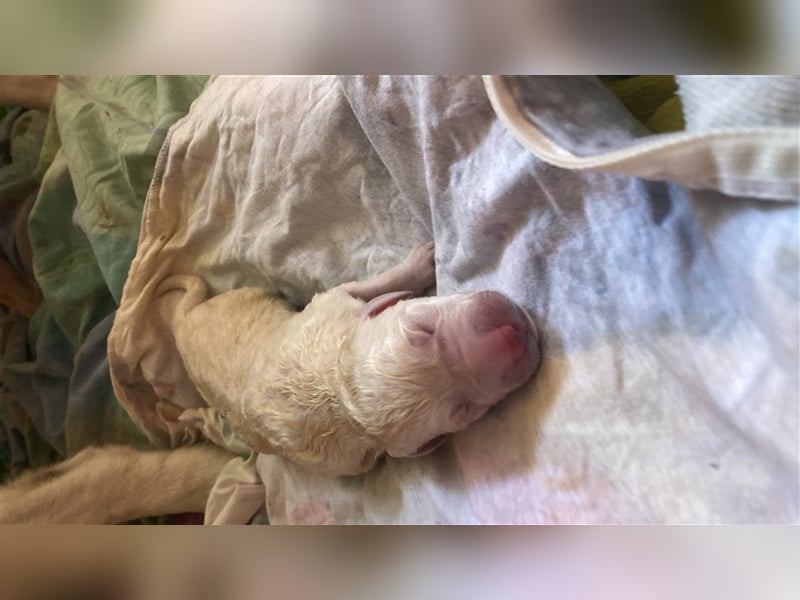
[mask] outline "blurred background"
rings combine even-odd
[[[557,598],[561,600],[700,600],[719,597],[728,600],[788,600],[797,596],[800,573],[796,570],[798,530],[699,527],[678,529],[630,528],[500,528],[394,528],[391,536],[374,528],[291,528],[181,528],[88,528],[76,537],[74,528],[14,530],[0,538],[0,568],[5,596],[17,600],[84,598],[95,600],[318,600],[398,600],[402,599],[517,600]]]
[[[620,73],[665,72],[716,72],[757,73],[798,71],[800,47],[794,28],[799,21],[800,3],[790,0],[493,0],[407,0],[401,3],[378,0],[263,0],[72,0],[5,0],[0,19],[0,71],[8,73],[39,72],[265,73],[464,72]]]

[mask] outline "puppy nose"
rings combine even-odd
[[[471,326],[475,333],[481,335],[488,333],[500,328],[509,327],[522,331],[522,316],[518,307],[502,294],[491,291],[477,292],[473,297],[468,312],[468,318]]]

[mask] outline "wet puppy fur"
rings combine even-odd
[[[348,283],[316,296],[301,312],[257,289],[247,288],[224,293],[190,309],[176,320],[176,341],[188,372],[208,404],[228,419],[235,435],[259,452],[277,453],[307,468],[339,475],[352,475],[369,471],[383,454],[398,457],[418,456],[434,450],[448,434],[466,428],[498,401],[531,378],[540,362],[536,331],[528,314],[506,297],[496,292],[413,298],[434,283],[434,245],[430,243],[415,247],[402,264],[366,281]],[[210,444],[146,452],[120,446],[87,449],[62,464],[25,475],[0,490],[0,523],[115,523],[159,514],[202,512],[217,475],[233,455]]]
[[[499,292],[482,292],[441,297],[413,298],[434,284],[434,246],[430,243],[415,247],[401,264],[367,281],[348,283],[315,296],[300,313],[259,289],[246,288],[224,293],[191,309],[176,322],[176,342],[188,372],[206,402],[229,420],[232,430],[250,447],[262,453],[277,453],[309,469],[340,475],[356,475],[370,470],[384,453],[394,457],[418,456],[434,449],[448,434],[464,429],[532,376],[540,360],[535,329],[527,313]]]

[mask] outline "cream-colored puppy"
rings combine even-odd
[[[246,288],[224,293],[194,307],[176,324],[176,341],[188,372],[206,402],[227,417],[234,432],[253,449],[263,453],[277,453],[305,467],[340,475],[354,475],[370,470],[380,456],[406,457],[424,454],[438,446],[446,434],[461,430],[483,415],[495,403],[529,379],[539,363],[536,330],[527,314],[503,295],[493,292],[411,299],[434,283],[434,245],[430,243],[415,247],[403,263],[367,281],[348,283],[315,296],[302,312],[295,312],[288,304],[258,289]]]
[[[539,366],[539,352],[534,324],[525,312],[500,293],[482,292],[442,297],[412,298],[434,283],[434,244],[424,244],[413,249],[403,263],[367,281],[348,283],[316,296],[301,312],[258,289],[246,288],[227,292],[195,306],[176,319],[176,341],[188,372],[207,403],[225,416],[235,434],[256,451],[279,454],[308,468],[345,476],[371,470],[383,453],[396,457],[420,456],[435,449],[447,434],[466,428],[503,397],[526,382]],[[87,449],[66,462],[22,476],[18,481],[0,489],[0,523],[112,523],[161,514],[202,511],[217,475],[232,455],[210,444],[147,452],[116,446]]]

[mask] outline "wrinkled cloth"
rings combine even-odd
[[[22,275],[31,277],[42,291],[43,303],[29,322],[12,315],[0,362],[0,458],[7,473],[69,457],[88,445],[125,443],[144,448],[153,447],[114,397],[107,362],[107,338],[132,258],[136,252],[142,210],[158,154],[170,125],[185,113],[206,82],[206,77],[61,77],[50,114],[12,110],[5,116],[17,118],[9,130],[9,162],[0,168],[0,209],[11,212],[18,227],[0,227],[0,243]]]
[[[242,285],[258,285],[301,306],[317,291],[377,273],[400,260],[414,243],[436,241],[437,294],[498,289],[529,310],[542,334],[543,363],[532,381],[429,457],[389,460],[363,477],[342,478],[311,474],[274,455],[237,459],[210,498],[206,522],[244,522],[253,509],[233,510],[231,474],[253,464],[241,480],[249,503],[256,475],[264,490],[262,513],[272,523],[470,523],[795,522],[798,518],[798,231],[797,153],[788,142],[799,133],[792,110],[762,106],[743,116],[739,104],[718,102],[717,111],[731,110],[717,123],[705,123],[689,102],[685,131],[655,136],[636,120],[600,81],[591,77],[478,78],[381,77],[219,78],[214,80],[167,136],[148,196],[140,241],[108,344],[112,379],[120,401],[153,442],[167,447],[207,437],[215,419],[198,425],[203,403],[185,373],[170,335],[177,307],[191,296],[173,275],[189,275],[205,282],[211,295]],[[705,79],[718,97],[733,87]]]

